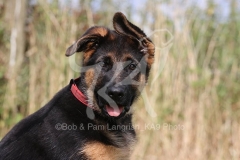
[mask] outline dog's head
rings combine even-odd
[[[110,30],[104,27],[95,26],[90,28],[81,36],[79,40],[67,49],[66,56],[70,56],[76,52],[83,52],[83,66],[81,74],[81,88],[87,97],[89,105],[93,107],[96,112],[106,117],[122,117],[128,113],[133,102],[139,95],[144,85],[146,84],[151,66],[154,60],[154,45],[141,29],[129,22],[123,14],[118,12],[113,16],[113,25],[115,30]]]

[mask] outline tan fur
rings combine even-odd
[[[108,53],[107,56],[110,57],[112,62],[115,63],[117,62],[117,60],[114,53]]]
[[[107,145],[99,142],[90,142],[86,144],[81,152],[85,154],[89,160],[125,160],[129,159],[129,156],[130,152],[127,147],[125,148],[117,148],[111,145]]]
[[[132,85],[134,89],[135,87],[136,91],[137,89],[138,91],[137,95],[139,95],[142,90],[145,86],[147,81],[146,80],[146,76],[144,74],[140,74],[140,77],[139,75],[137,82],[138,80],[138,85],[133,85],[135,84]]]
[[[123,62],[127,61],[129,59],[135,59],[130,53],[128,54],[123,55],[121,59],[122,59]]]
[[[86,64],[87,63],[94,52],[94,50],[90,50],[84,53],[84,60],[83,61],[85,66]]]
[[[108,32],[107,29],[103,28],[98,28],[97,31],[103,38],[107,33]]]
[[[87,48],[85,53],[84,54],[84,64],[86,64],[94,52],[96,50],[92,49],[91,48],[91,47],[94,42],[89,42],[86,47]],[[91,32],[91,34],[98,34],[103,37],[106,35],[107,35],[108,32],[107,29],[106,29],[102,27],[96,27],[98,28],[94,28]]]
[[[89,69],[88,69],[85,74],[85,81],[88,88],[86,92],[87,92],[88,102],[88,103],[92,108],[93,106],[95,110],[99,109],[99,108],[95,106],[97,106],[93,91],[93,86],[94,88],[93,84],[95,84],[95,72],[93,68]]]
[[[101,34],[99,35],[103,37],[107,35],[108,31],[106,28],[101,27],[98,27],[94,28],[91,32],[91,34]]]
[[[141,85],[145,85],[146,83],[146,76],[143,74],[141,74],[139,80],[139,81]]]
[[[114,39],[115,41],[115,36],[113,34],[109,34],[109,35],[108,39],[113,41]]]
[[[98,75],[95,75],[95,70],[92,68],[91,68],[89,69],[85,72],[85,82],[87,86],[87,90],[86,90],[88,105],[92,107],[93,109],[94,107],[94,110],[99,112],[100,113],[101,111],[97,104],[96,99],[94,95],[94,88],[97,82],[97,80],[100,80],[102,79],[98,77]],[[97,77],[99,78],[97,79],[96,77]]]
[[[94,71],[95,73],[94,69],[90,68],[92,69],[88,69],[85,74],[85,81],[87,85],[87,86],[89,89],[94,79]]]
[[[155,47],[153,43],[149,42],[148,41],[146,45],[147,49],[147,55],[148,53],[147,57],[146,62],[147,60],[148,67],[152,67],[150,66],[152,65],[154,61],[154,57]]]

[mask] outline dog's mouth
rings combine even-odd
[[[106,105],[100,106],[103,116],[104,115],[108,117],[117,118],[123,117],[130,109],[130,105],[126,105],[116,104],[112,105],[108,104],[104,104]]]
[[[101,110],[103,115],[108,116],[106,117],[111,117],[116,118],[123,117],[130,109],[130,105],[128,105],[116,104],[114,105],[106,103],[103,105],[99,105],[99,107]]]
[[[107,100],[103,100],[105,99],[98,96],[97,97],[97,102],[100,109],[103,115],[107,117],[118,118],[123,117],[130,109],[130,104],[124,103],[115,103],[111,104],[107,102],[105,101]]]
[[[124,110],[125,112],[124,107],[125,106],[115,106],[105,105],[104,109],[105,107],[105,110],[109,116],[113,117],[117,117],[121,115],[121,112],[122,114]]]

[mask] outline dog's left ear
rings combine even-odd
[[[66,56],[70,56],[74,54],[76,52],[80,52],[82,51],[86,53],[87,52],[91,50],[94,50],[98,46],[100,39],[106,35],[108,31],[106,28],[102,27],[95,26],[90,28],[81,36],[79,40],[72,45],[67,49],[65,54]]]
[[[149,55],[148,56],[147,62],[150,67],[154,60],[154,55],[155,49],[154,45],[152,42],[141,29],[130,22],[127,19],[123,13],[119,12],[116,12],[113,18],[113,26],[116,31],[120,34],[125,35],[133,39],[135,39],[139,42],[142,47],[142,49],[141,51]]]

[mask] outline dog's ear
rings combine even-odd
[[[123,34],[133,38],[141,39],[145,37],[146,37],[146,35],[141,29],[130,22],[129,22],[123,13],[119,12],[115,13],[115,14],[113,18],[113,26],[116,31],[120,34]]]
[[[141,29],[130,22],[127,19],[123,13],[119,12],[116,12],[113,18],[113,26],[117,33],[128,36],[129,37],[138,41],[142,47],[142,49],[141,51],[149,55],[147,61],[150,66],[152,64],[154,60],[154,56],[155,48],[153,43],[152,42]]]
[[[94,50],[98,46],[100,39],[107,35],[108,30],[106,28],[102,27],[91,27],[81,36],[79,40],[72,45],[67,49],[65,54],[66,56],[70,56],[74,54],[76,52],[80,52],[82,51],[86,53],[87,52],[91,50]]]

